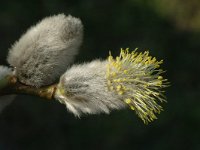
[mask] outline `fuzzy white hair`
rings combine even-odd
[[[9,54],[7,60],[11,66],[16,67],[16,74],[20,81],[25,84],[34,86],[38,87],[51,84],[55,82],[64,72],[67,68],[69,64],[73,61],[74,57],[78,52],[78,50],[82,42],[83,32],[83,26],[81,20],[77,18],[70,16],[71,15],[65,16],[64,14],[56,15],[44,18],[44,19],[34,26],[33,26],[13,45],[9,51]]]
[[[4,96],[0,96],[0,114],[6,107],[7,106],[13,101],[16,96],[14,95],[6,95]],[[11,69],[7,67],[3,66],[0,66],[0,80],[5,78],[7,76],[12,74],[13,73]]]
[[[61,77],[57,90],[55,94],[55,99],[59,100],[61,103],[65,104],[69,111],[73,113],[74,115],[79,117],[83,113],[93,114],[104,113],[109,113],[111,110],[116,109],[121,109],[125,107],[126,107],[126,105],[123,101],[121,96],[116,94],[115,93],[108,90],[107,88],[106,71],[106,67],[107,61],[104,61],[96,60],[89,63],[82,64],[73,66]]]

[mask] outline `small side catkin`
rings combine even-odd
[[[0,96],[0,114],[6,107],[7,106],[14,100],[16,96],[14,95],[6,95],[4,96]],[[4,66],[0,66],[0,83],[4,84],[3,83],[3,81],[5,78],[6,77],[13,74],[12,70],[9,68]],[[1,88],[1,84],[0,86]]]
[[[80,46],[82,42],[83,34],[83,26],[81,20],[77,18],[70,16],[65,16],[63,13],[58,15],[52,16],[45,18],[37,24],[29,29],[11,48],[8,55],[7,59],[8,63],[16,69],[16,74],[20,82],[25,83],[23,84],[39,87],[51,84],[58,80],[59,78],[69,66],[69,64],[73,61],[74,57],[78,52]]]
[[[165,99],[163,88],[167,87],[168,85],[167,79],[165,79],[160,75],[164,72],[159,68],[162,61],[157,61],[155,57],[153,58],[150,56],[148,50],[143,53],[137,53],[136,50],[130,53],[128,49],[123,50],[122,48],[120,55],[114,59],[111,53],[107,60],[103,61],[98,60],[88,63],[79,65],[75,65],[64,74],[60,79],[57,90],[55,94],[55,99],[59,100],[61,103],[65,104],[69,111],[73,112],[76,116],[80,116],[83,113],[94,114],[103,112],[108,113],[113,109],[121,109],[127,107],[135,111],[138,116],[146,123],[150,122],[157,118],[155,114],[158,113],[158,114],[163,110],[157,101],[163,102]]]

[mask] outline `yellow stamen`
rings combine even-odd
[[[162,88],[167,87],[167,80],[163,78],[160,74],[164,72],[159,68],[163,61],[157,61],[155,57],[149,56],[149,51],[144,51],[146,52],[137,54],[136,50],[129,52],[129,48],[125,49],[121,49],[120,55],[115,58],[109,53],[107,69],[106,75],[107,81],[107,85],[110,90],[124,97],[124,102],[133,110],[135,110],[139,117],[146,123],[156,119],[155,113],[159,113],[162,109],[162,107],[156,103],[157,100],[161,101],[165,101],[161,96],[163,92]]]

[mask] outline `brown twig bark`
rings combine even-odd
[[[57,85],[56,84],[43,87],[38,88],[36,87],[25,85],[19,82],[15,76],[11,76],[7,77],[6,85],[4,85],[4,87],[0,89],[0,96],[5,95],[16,94],[20,94],[33,95],[41,97],[46,99],[50,99],[49,100],[54,98],[54,95],[56,88]]]

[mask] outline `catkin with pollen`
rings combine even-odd
[[[163,70],[159,68],[163,61],[157,61],[156,57],[149,56],[149,52],[139,53],[135,51],[137,50],[131,52],[127,49],[123,50],[122,48],[120,55],[115,58],[110,54],[107,60],[102,61],[98,60],[83,64],[73,66],[68,70],[65,73],[61,78],[59,83],[55,94],[55,98],[65,105],[69,110],[77,116],[79,116],[84,113],[93,114],[104,112],[104,113],[108,113],[114,109],[121,109],[126,107],[126,106],[135,111],[138,116],[146,123],[150,122],[157,118],[156,114],[159,114],[163,109],[159,102],[165,102],[164,90],[163,89],[168,86],[167,78],[166,80],[161,75],[163,72]]]
[[[16,75],[18,77],[19,81],[27,85],[39,87],[51,84],[55,82],[64,72],[68,67],[69,64],[73,61],[74,57],[78,52],[78,50],[82,42],[83,32],[83,26],[81,20],[77,18],[70,16],[66,16],[62,14],[57,15],[45,18],[37,24],[33,26],[13,45],[9,51],[9,54],[7,60],[11,66],[15,67]]]

